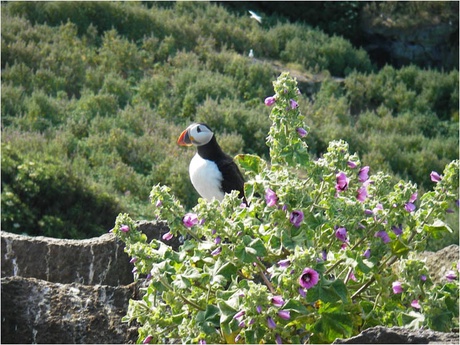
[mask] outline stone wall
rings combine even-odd
[[[106,234],[96,238],[81,240],[68,240],[43,237],[29,237],[1,231],[1,297],[2,322],[1,343],[134,343],[137,338],[137,327],[122,322],[122,318],[126,313],[130,298],[137,298],[138,289],[133,281],[132,266],[129,262],[130,258],[124,253],[123,244],[117,240],[113,234]],[[137,225],[150,238],[159,238],[170,230],[162,224],[142,222]]]

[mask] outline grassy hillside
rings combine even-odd
[[[176,146],[177,135],[192,121],[206,122],[214,129],[224,150],[232,154],[247,152],[266,155],[265,137],[269,127],[269,109],[263,105],[264,98],[273,94],[272,81],[278,76],[272,61],[293,67],[305,74],[321,74],[325,79],[318,93],[302,96],[301,109],[311,130],[309,142],[312,155],[321,156],[329,140],[341,138],[347,140],[373,170],[385,170],[399,177],[412,179],[425,189],[430,187],[429,174],[432,170],[440,171],[447,162],[458,157],[458,71],[438,72],[410,66],[399,70],[387,66],[380,71],[374,67],[365,51],[355,49],[348,40],[305,26],[272,20],[272,24],[262,26],[247,16],[239,16],[216,4],[185,2],[172,3],[44,2],[12,2],[2,5],[2,229],[22,233],[76,238],[93,236],[109,230],[118,212],[127,212],[137,219],[152,219],[148,198],[152,184],[167,184],[188,208],[195,204],[198,196],[189,182],[187,165],[195,151]],[[256,59],[247,56],[252,48]],[[330,76],[343,78],[341,83]]]

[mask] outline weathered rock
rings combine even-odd
[[[66,283],[78,283],[92,285],[97,284],[118,286],[133,283],[132,268],[128,256],[123,252],[124,245],[117,240],[113,234],[106,234],[96,238],[81,240],[58,239],[45,237],[33,237],[14,234],[1,231],[1,249],[2,253],[1,268],[2,277],[10,276],[33,277],[51,282]]]
[[[433,282],[447,282],[445,277],[448,270],[452,270],[452,264],[459,263],[459,246],[454,244],[440,250],[436,252],[424,252],[418,255],[420,259],[426,259],[426,265],[430,273],[430,276]]]
[[[357,336],[347,339],[336,339],[332,344],[429,344],[459,344],[459,337],[458,333],[443,333],[425,329],[414,330],[398,327],[386,328],[381,326],[377,326],[365,330]]]
[[[53,283],[33,278],[9,277],[1,279],[1,294],[2,322],[1,343],[133,343],[137,338],[137,328],[121,322],[121,318],[125,315],[130,298],[134,298],[135,290],[135,284],[124,286],[113,287],[105,285],[84,285],[76,283],[66,284]]]

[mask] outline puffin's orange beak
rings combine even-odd
[[[192,145],[192,141],[188,133],[188,131],[187,129],[182,132],[177,141],[177,144],[181,146],[190,146]]]

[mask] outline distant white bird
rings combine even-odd
[[[248,56],[251,58],[255,57],[254,56],[254,54],[253,49],[250,49]]]
[[[248,12],[251,14],[250,18],[252,18],[259,22],[261,25],[262,21],[262,17],[258,15],[254,12],[249,10]]]

